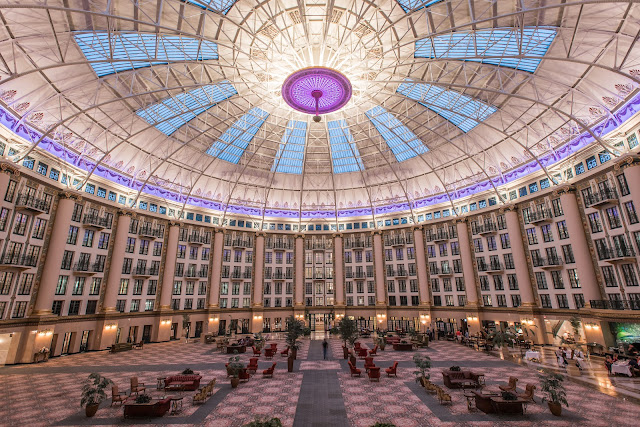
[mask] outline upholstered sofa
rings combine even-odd
[[[178,375],[170,376],[165,379],[165,387],[176,384],[180,384],[184,386],[184,391],[193,391],[198,389],[202,378],[203,377],[199,375],[192,374],[190,375]]]
[[[442,372],[444,385],[450,389],[454,389],[461,388],[463,383],[473,383],[475,387],[480,387],[480,379],[481,375],[468,371],[460,370],[462,371],[454,371],[446,370]]]
[[[170,398],[165,398],[165,399],[143,404],[135,403],[135,399],[124,404],[124,418],[135,417],[162,417],[170,408]]]

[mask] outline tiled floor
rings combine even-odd
[[[0,425],[14,426],[63,425],[169,424],[184,425],[240,426],[258,417],[278,416],[286,426],[310,426],[336,425],[369,426],[378,421],[392,422],[398,426],[451,425],[503,425],[507,424],[564,426],[575,425],[629,425],[629,420],[640,420],[640,381],[634,378],[610,377],[599,359],[593,359],[581,376],[565,381],[570,408],[563,408],[563,417],[555,418],[540,400],[538,369],[544,367],[558,370],[551,349],[545,349],[540,363],[504,361],[494,355],[479,352],[451,342],[435,342],[420,352],[430,356],[433,364],[430,375],[435,383],[442,384],[441,369],[457,365],[485,374],[488,389],[495,389],[511,375],[518,377],[520,391],[528,382],[537,385],[536,404],[529,405],[525,416],[496,416],[468,410],[461,391],[451,391],[453,405],[442,406],[414,381],[412,356],[417,352],[378,351],[374,362],[383,368],[399,361],[398,378],[388,378],[383,374],[380,383],[371,382],[365,377],[351,378],[342,355],[342,342],[330,338],[329,360],[322,360],[322,346],[304,339],[294,373],[286,372],[286,359],[278,355],[271,362],[260,358],[260,370],[265,369],[274,361],[278,363],[274,379],[263,379],[261,373],[235,389],[231,388],[224,368],[229,356],[216,351],[213,346],[201,343],[187,344],[176,342],[148,345],[142,350],[113,354],[97,352],[55,358],[44,364],[0,367]],[[192,405],[193,392],[185,392],[183,412],[157,419],[123,420],[121,407],[110,407],[106,401],[93,419],[86,419],[79,404],[82,381],[90,372],[98,372],[113,380],[123,391],[127,390],[130,376],[137,376],[154,396],[162,396],[164,392],[155,389],[156,378],[180,372],[188,367],[201,374],[204,382],[216,377],[215,394],[203,405]],[[250,352],[240,356],[245,363],[253,356]],[[373,340],[367,339],[362,342],[371,348]],[[284,349],[284,341],[278,341],[278,349]],[[307,412],[320,415],[307,416]]]

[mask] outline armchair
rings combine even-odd
[[[365,357],[364,367],[367,372],[371,367],[375,367],[375,363],[373,361],[373,357]]]
[[[370,381],[380,381],[380,367],[373,366],[368,369],[368,376]]]
[[[132,377],[131,376],[130,381],[131,394],[136,394],[137,396],[139,392],[143,392],[147,389],[146,388],[143,383],[139,383],[137,377]]]
[[[255,356],[259,356],[263,353],[260,352],[262,351],[258,349],[254,346],[253,348],[252,346],[253,351],[253,355]]]
[[[390,378],[391,375],[395,375],[393,376],[397,377],[397,369],[398,363],[396,360],[392,366],[386,369],[385,370],[385,371]]]
[[[126,392],[119,392],[118,390],[118,386],[113,385],[115,386],[112,386],[112,398],[111,405],[109,406],[113,406],[114,403],[119,403],[122,405],[126,400]]]
[[[258,358],[250,358],[249,364],[248,364],[247,368],[246,368],[248,372],[253,373],[254,373],[257,371],[258,367]]]
[[[516,390],[516,385],[518,381],[518,378],[511,376],[510,375],[508,385],[504,386],[505,385],[499,385],[500,390],[504,391],[515,392]]]
[[[243,368],[239,373],[238,377],[240,381],[246,382],[250,379],[251,375],[248,371],[247,368]]]
[[[289,348],[288,346],[280,353],[282,357],[288,357],[289,353]]]
[[[376,346],[371,350],[369,350],[369,356],[373,356],[378,354],[377,353],[378,345],[374,345]]]
[[[273,376],[274,370],[277,364],[277,362],[274,362],[271,367],[263,371],[263,377],[266,378],[273,378]]]
[[[361,370],[357,368],[349,361],[348,363],[349,365],[351,377],[355,376],[353,375],[361,376]]]

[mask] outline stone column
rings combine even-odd
[[[4,200],[6,194],[10,179],[12,176],[17,179],[20,175],[19,169],[13,164],[4,162],[0,162],[0,208],[6,203]]]
[[[254,255],[253,292],[253,298],[254,300],[252,306],[260,309],[263,305],[263,287],[265,247],[265,232],[258,232],[256,235],[256,243]]]
[[[50,315],[59,276],[74,207],[76,200],[81,200],[80,196],[67,192],[58,194],[58,203],[56,208],[48,246],[46,250],[44,265],[42,271],[40,284],[37,291],[37,295],[33,314],[37,316]]]
[[[304,272],[304,236],[300,234],[295,237],[295,278],[294,301],[294,305],[300,307],[304,306],[304,285],[305,281]]]
[[[336,234],[334,237],[334,276],[335,300],[334,305],[337,307],[343,307],[345,304],[344,273],[344,255],[343,234]]]
[[[216,229],[214,232],[213,250],[211,256],[210,268],[211,272],[211,278],[209,296],[209,308],[219,308],[219,302],[222,266],[222,262],[224,243],[224,232],[220,229]]]
[[[533,291],[528,265],[528,258],[525,251],[524,244],[524,238],[521,231],[520,222],[515,205],[504,209],[504,213],[505,217],[511,245],[513,260],[516,267],[515,271],[518,283],[519,291],[521,298],[522,306],[537,306]]]
[[[173,283],[175,279],[175,271],[177,256],[177,248],[179,237],[180,223],[172,221],[169,224],[167,244],[165,253],[163,279],[162,282],[160,304],[160,310],[169,310],[171,305]]]
[[[428,265],[424,241],[423,228],[421,227],[415,227],[413,230],[414,238],[415,254],[417,271],[417,275],[419,287],[420,305],[428,307],[431,305],[431,301],[430,288],[427,265]]]
[[[123,211],[119,211],[117,221],[115,225],[116,229],[115,236],[110,252],[109,268],[106,283],[106,287],[104,296],[103,307],[103,312],[115,312],[116,303],[118,298],[119,286],[121,278],[125,255],[125,251],[133,212]]]
[[[478,293],[476,285],[475,268],[473,262],[472,246],[469,235],[467,223],[465,219],[455,220],[457,230],[460,253],[462,263],[465,288],[467,299],[467,305],[472,306],[476,306],[480,305]]]
[[[382,235],[382,231],[374,231],[373,236],[374,262],[374,274],[376,285],[376,306],[387,306],[386,287],[386,279],[384,266],[385,262]]]
[[[587,226],[583,223],[577,198],[574,187],[567,186],[556,191],[559,195],[569,236],[575,259],[576,267],[580,283],[585,300],[586,307],[589,307],[589,301],[594,300],[601,300],[602,296],[598,282],[589,245],[585,231]]]

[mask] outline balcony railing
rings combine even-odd
[[[100,217],[96,215],[85,215],[83,219],[83,223],[84,225],[102,229],[107,228],[111,228],[112,224],[112,218],[106,216]]]
[[[268,249],[279,250],[291,250],[295,247],[294,246],[292,242],[284,241],[275,241],[270,244],[266,245]]]
[[[211,242],[211,235],[209,234],[199,234],[195,233],[190,235],[189,234],[188,239],[187,239],[190,244],[210,244]]]
[[[50,204],[47,200],[39,198],[29,194],[21,194],[17,196],[16,203],[16,209],[22,209],[29,210],[34,212],[43,213],[49,213]]]
[[[159,274],[159,270],[154,268],[153,268],[136,267],[134,271],[131,273],[135,276],[139,276],[144,277],[155,276]]]
[[[495,261],[491,262],[490,262],[488,266],[488,271],[500,271],[504,270],[504,268],[501,262],[497,261],[498,262]]]
[[[564,263],[562,258],[560,257],[550,257],[546,258],[538,258],[537,261],[537,266],[541,267],[544,269],[549,269],[562,268],[562,267]]]
[[[32,256],[23,256],[19,254],[4,254],[0,259],[0,264],[7,266],[22,267],[35,267],[37,262],[37,258]]]
[[[591,300],[590,303],[591,308],[597,309],[616,310],[640,310],[640,300]]]
[[[473,234],[488,234],[497,232],[497,227],[495,223],[491,222],[486,222],[483,224],[475,226],[475,229],[473,230]]]
[[[235,248],[249,248],[253,247],[253,241],[248,239],[233,239],[231,243],[231,246]]]
[[[550,209],[541,209],[530,213],[529,216],[529,222],[532,224],[547,222],[551,221],[554,218]]]
[[[92,264],[88,262],[78,262],[74,264],[73,271],[80,273],[90,273],[103,272],[104,268],[103,264],[94,263]]]
[[[404,237],[400,237],[396,236],[398,237],[392,237],[385,239],[385,246],[402,246],[406,244],[407,243],[405,238]]]
[[[360,239],[349,239],[345,241],[345,247],[346,249],[363,248],[365,247],[365,241],[364,241]]]
[[[162,238],[163,236],[163,230],[159,227],[154,228],[150,226],[141,226],[138,231],[138,235],[146,237],[157,238]]]
[[[585,197],[585,207],[594,207],[618,203],[619,197],[616,188],[610,188],[608,189],[600,190],[589,195]]]
[[[434,241],[437,242],[449,240],[449,233],[445,230],[437,230],[437,231],[434,236]]]
[[[598,255],[600,260],[605,260],[611,262],[625,261],[636,256],[634,249],[630,246],[625,246],[623,247],[605,248],[598,251]]]
[[[189,278],[193,278],[197,277],[197,272],[194,268],[193,270],[190,269],[185,272],[185,277]]]

